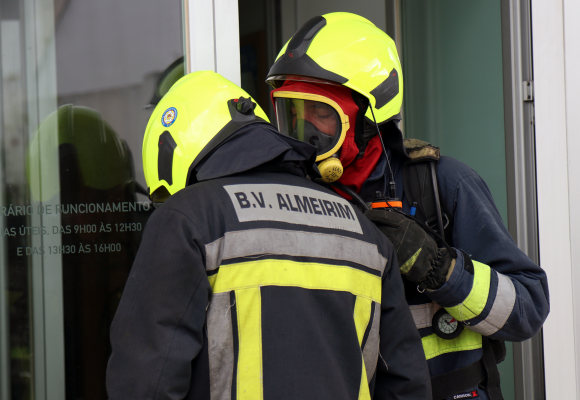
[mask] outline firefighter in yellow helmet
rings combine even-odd
[[[428,372],[419,337],[405,301],[393,247],[361,212],[335,193],[307,179],[320,177],[315,164],[316,147],[280,134],[268,121],[264,113],[243,90],[214,72],[206,71],[189,74],[179,80],[161,100],[149,120],[143,143],[144,169],[150,196],[159,205],[148,222],[145,233],[111,329],[112,355],[108,364],[107,385],[110,400],[159,398],[200,399],[386,399],[426,399],[430,391]]]
[[[324,16],[314,17],[301,27],[282,50],[268,74],[267,81],[273,86],[272,97],[275,106],[278,125],[281,132],[318,146],[317,161],[322,161],[319,165],[324,179],[329,182],[337,180],[358,190],[372,171],[372,165],[381,157],[382,149],[373,123],[383,124],[389,121],[400,119],[403,89],[402,71],[395,45],[391,38],[364,18],[348,13],[332,13]],[[326,160],[332,160],[333,171],[326,176],[325,171]],[[353,40],[354,35],[365,40]]]
[[[422,340],[431,375],[434,399],[481,398],[502,399],[497,364],[506,356],[503,341],[520,341],[530,338],[539,331],[549,311],[547,279],[544,271],[518,249],[502,222],[486,184],[476,172],[455,159],[440,156],[439,149],[419,140],[404,139],[398,125],[403,93],[403,73],[395,44],[390,37],[365,18],[349,13],[331,13],[309,19],[282,48],[266,79],[274,89],[271,95],[280,132],[316,146],[318,164],[324,179],[340,194],[366,208],[369,204],[373,209],[365,213],[395,245],[409,305]]]

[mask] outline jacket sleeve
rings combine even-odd
[[[546,273],[534,263],[517,247],[503,223],[487,185],[473,170],[472,173],[458,181],[452,190],[453,195],[447,197],[447,205],[453,208],[454,225],[453,234],[454,246],[470,256],[465,258],[459,251],[456,265],[449,279],[439,290],[426,292],[430,298],[445,308],[457,319],[463,322],[470,329],[494,339],[510,341],[521,341],[531,338],[539,331],[549,312],[549,297]]]
[[[203,344],[203,331],[206,309],[210,296],[210,288],[203,265],[202,254],[193,240],[193,224],[180,212],[170,209],[165,205],[153,213],[145,229],[144,236],[111,327],[112,354],[107,369],[107,392],[111,400],[184,398],[189,389],[192,360],[198,355]]]
[[[430,376],[420,337],[415,325],[404,295],[404,289],[393,247],[389,246],[388,262],[383,276],[380,327],[380,350],[377,364],[374,399],[431,399],[431,394]]]

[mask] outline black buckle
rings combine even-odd
[[[437,221],[435,217],[434,217],[429,221],[425,221],[425,224],[440,235],[441,236],[443,236],[443,233],[438,232],[437,225]],[[445,223],[443,229],[446,229],[449,225],[450,221],[446,213],[443,213],[442,216],[444,217]]]

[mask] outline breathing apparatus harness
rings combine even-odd
[[[402,201],[396,197],[396,186],[390,162],[378,125],[375,120],[375,127],[380,139],[388,167],[388,184],[387,193],[376,192],[375,199],[369,205],[352,189],[338,182],[326,183],[352,196],[353,202],[363,210],[380,209],[399,214],[414,221],[422,228],[442,247],[455,256],[456,252],[450,245],[452,241],[453,217],[442,200],[437,179],[436,167],[440,157],[440,149],[418,139],[404,139],[403,143],[410,159],[404,166],[404,186],[406,197],[412,206],[409,214],[402,212]],[[488,394],[492,400],[503,400],[500,385],[500,379],[497,364],[505,359],[506,353],[505,343],[482,336],[482,358],[467,367],[432,377],[431,382],[434,400],[443,399],[468,390],[479,385],[484,384]],[[458,336],[464,328],[461,324],[454,337]],[[471,262],[468,256],[464,253],[466,264]],[[443,308],[438,314],[445,313]],[[451,339],[449,336],[442,339]],[[433,319],[438,318],[437,313]],[[439,335],[438,330],[433,331]]]

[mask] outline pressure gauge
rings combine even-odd
[[[458,337],[465,327],[461,324],[443,308],[442,308],[434,314],[432,321],[432,328],[435,334],[443,339],[449,340]]]

